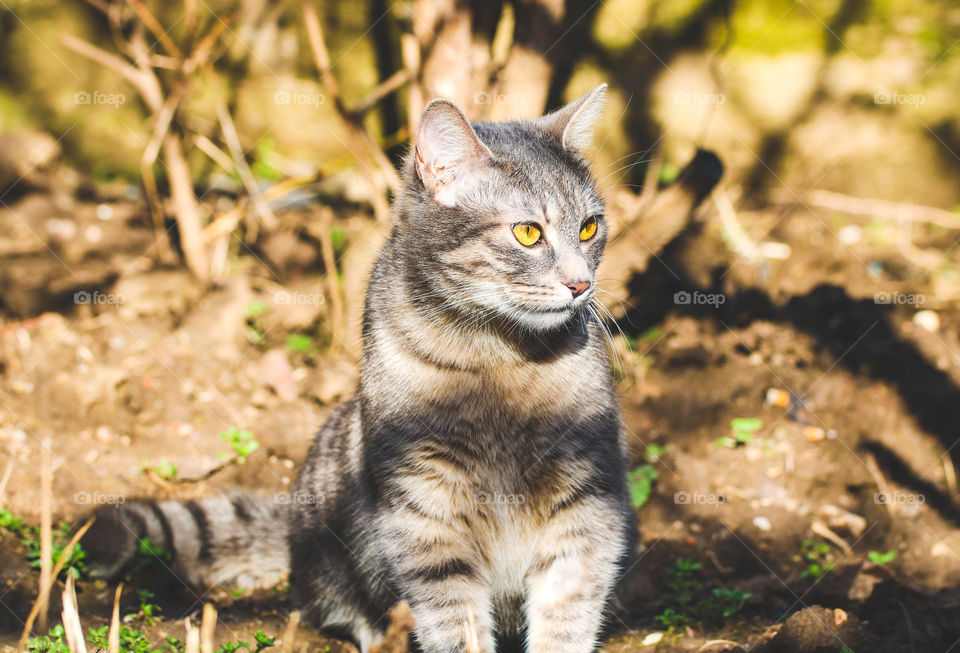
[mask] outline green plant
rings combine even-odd
[[[725,618],[729,617],[741,610],[747,600],[751,595],[742,591],[723,588],[714,588],[713,593],[714,601],[710,607],[717,611]]]
[[[655,620],[660,622],[665,627],[670,630],[679,630],[686,627],[691,622],[688,614],[680,613],[673,609],[668,607],[659,615],[655,617]]]
[[[24,537],[22,541],[27,550],[26,556],[30,566],[34,568],[41,568],[41,549],[39,528],[34,527],[24,529]],[[69,575],[76,579],[80,579],[86,571],[85,557],[86,553],[79,542],[72,549],[68,558],[63,566],[62,574]],[[52,564],[56,565],[64,553],[72,533],[72,529],[69,523],[63,522],[54,530],[52,544]]]
[[[221,645],[219,649],[220,653],[234,653],[242,648],[246,649],[249,653],[259,653],[267,648],[274,647],[276,638],[267,637],[263,632],[258,630],[255,634],[255,646],[251,647],[249,643],[241,641],[233,642],[229,642]]]
[[[260,447],[260,443],[255,439],[250,431],[239,429],[232,425],[230,428],[219,434],[220,439],[226,441],[230,446],[235,455],[243,462],[247,457]]]
[[[658,462],[667,451],[667,445],[663,445],[652,443],[645,448],[645,458],[648,462],[653,463]]]
[[[158,545],[154,545],[148,537],[144,537],[139,540],[138,545],[137,557],[141,559],[142,563],[148,564],[153,562],[156,558],[164,562],[170,562],[172,559],[172,555],[168,550],[163,547]]]
[[[159,463],[151,467],[150,470],[158,477],[162,479],[169,480],[176,478],[178,471],[177,465],[166,459],[162,459]]]
[[[16,533],[19,533],[24,530],[25,526],[24,520],[14,517],[10,511],[4,508],[0,510],[0,528]]]
[[[265,334],[265,327],[262,320],[263,315],[268,311],[269,307],[267,303],[261,300],[255,300],[247,305],[246,310],[246,323],[244,331],[248,341],[255,346],[259,346],[264,344],[266,339]]]
[[[653,484],[658,479],[659,474],[652,464],[648,463],[641,465],[629,472],[628,477],[628,482],[631,499],[631,504],[635,510],[643,506],[649,498]]]
[[[824,542],[817,540],[813,540],[807,539],[802,544],[799,559],[805,562],[806,567],[802,575],[805,578],[814,578],[818,579],[830,571],[834,565],[829,546]]]
[[[334,249],[335,257],[338,261],[342,257],[346,250],[347,240],[347,234],[345,230],[339,227],[333,227],[330,231],[330,237],[331,243]]]
[[[185,649],[183,642],[176,637],[166,637],[163,644],[159,646],[153,646],[144,632],[126,624],[121,624],[119,631],[119,649],[125,653],[182,653]],[[98,628],[90,628],[87,640],[95,647],[103,651],[108,650],[109,625]]]
[[[287,337],[286,342],[287,348],[296,353],[301,354],[308,354],[314,347],[314,339],[306,334],[292,334]]]
[[[724,447],[733,448],[750,444],[753,440],[756,431],[760,430],[763,426],[763,421],[758,418],[735,418],[730,422],[731,431],[730,435],[717,439],[717,444]]]
[[[69,649],[65,640],[65,633],[62,625],[58,624],[52,627],[48,635],[42,635],[34,637],[28,640],[26,646],[28,651],[32,653],[70,653]]]
[[[150,603],[150,599],[154,598],[154,594],[150,591],[145,589],[136,590],[139,598],[139,608],[137,612],[126,615],[125,621],[138,621],[148,626],[154,626],[158,619],[157,615],[160,611],[159,606]]]
[[[870,551],[868,553],[868,559],[873,563],[881,566],[892,562],[897,556],[897,551],[891,550],[886,552]]]
[[[699,622],[716,622],[729,618],[741,610],[751,594],[722,587],[708,590],[701,578],[701,564],[690,558],[677,560],[667,571],[670,578],[668,585],[668,599],[670,604],[655,619],[671,630],[677,630]]]

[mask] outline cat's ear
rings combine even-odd
[[[483,175],[486,164],[493,158],[489,148],[481,142],[468,120],[456,105],[446,99],[437,99],[430,102],[423,111],[417,131],[414,155],[417,175],[427,189],[438,202],[448,206],[454,206],[461,195]]]
[[[607,84],[604,83],[574,101],[536,121],[540,128],[559,139],[564,148],[581,153],[587,151],[592,145],[594,127],[601,114],[606,103]]]

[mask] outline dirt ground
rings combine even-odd
[[[960,641],[960,538],[955,467],[960,463],[960,325],[954,240],[947,231],[925,233],[921,245],[947,254],[931,273],[888,244],[886,225],[812,210],[800,203],[745,212],[738,216],[748,235],[789,245],[787,259],[754,261],[733,254],[710,212],[629,281],[630,296],[619,305],[620,393],[635,464],[653,486],[639,510],[641,542],[636,561],[626,574],[604,651],[873,651],[948,652]],[[150,254],[153,228],[124,196],[65,201],[54,193],[32,192],[13,201],[0,223],[0,470],[14,461],[1,506],[33,526],[40,520],[42,442],[49,439],[54,469],[54,517],[78,526],[92,506],[128,497],[191,497],[239,486],[267,494],[287,491],[316,429],[355,383],[355,341],[331,357],[324,338],[330,318],[311,211],[298,208],[285,235],[234,245],[239,262],[225,283],[204,293],[181,268],[159,265]],[[290,610],[282,588],[242,596],[219,590],[204,594],[153,568],[140,571],[125,584],[121,612],[136,612],[138,588],[151,587],[162,618],[145,630],[152,639],[183,635],[183,620],[212,600],[220,612],[219,640],[252,640],[254,630],[281,636]],[[39,572],[29,566],[22,535],[0,528],[0,644],[15,645],[37,592]],[[81,618],[90,627],[108,623],[114,588],[84,579],[78,583]],[[244,463],[223,465],[230,446],[217,435],[233,427],[250,431],[260,445]],[[344,229],[358,260],[368,260],[376,242],[365,218],[350,218]],[[715,590],[739,593],[741,608],[730,612],[699,605],[697,597],[719,596]],[[297,646],[347,648],[300,628]],[[347,303],[356,306],[362,290],[347,283]],[[677,564],[693,560],[681,589]],[[299,333],[314,340],[289,341]]]

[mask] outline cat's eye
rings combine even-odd
[[[525,246],[530,247],[540,242],[542,238],[542,230],[536,223],[517,223],[512,228],[513,234],[520,243]]]
[[[590,216],[581,226],[579,237],[580,241],[586,241],[591,239],[595,234],[598,228],[598,221],[596,216]]]

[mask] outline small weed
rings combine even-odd
[[[219,649],[219,653],[234,653],[242,648],[247,650],[250,653],[258,653],[275,645],[276,638],[267,637],[263,632],[258,630],[255,634],[255,645],[252,647],[249,643],[241,641],[226,643],[221,645]]]
[[[139,539],[137,556],[144,559],[144,562],[148,564],[153,562],[156,558],[164,562],[170,562],[172,559],[172,555],[168,550],[161,546],[153,544],[148,537]]]
[[[807,565],[801,577],[818,579],[830,571],[833,566],[833,561],[829,546],[825,542],[807,539],[803,542],[801,548],[800,556],[794,559],[802,561]]]
[[[24,537],[22,541],[27,550],[26,556],[30,566],[34,568],[41,568],[41,552],[39,527],[23,528]],[[72,550],[62,569],[62,574],[71,576],[78,581],[86,571],[85,561],[86,553],[78,542]],[[72,529],[69,523],[64,522],[53,531],[52,552],[52,564],[56,565],[64,553],[72,533]]]
[[[24,520],[13,516],[6,508],[0,510],[0,527],[14,533],[20,533],[24,530],[25,526]]]
[[[125,653],[185,653],[185,643],[177,637],[167,636],[159,644],[152,644],[143,630],[138,628],[154,625],[157,620],[155,614],[160,610],[148,601],[154,596],[146,591],[140,591],[140,609],[136,614],[128,615],[121,624],[119,630],[119,649]],[[31,653],[70,653],[65,637],[63,626],[58,624],[51,628],[48,635],[37,636],[28,640],[26,650]],[[276,638],[267,636],[261,631],[256,631],[254,645],[242,641],[223,643],[217,653],[234,653],[242,649],[250,653],[259,653],[276,645]],[[89,628],[87,640],[95,648],[101,651],[109,650],[109,624],[98,628]]]
[[[178,470],[177,465],[166,459],[162,459],[159,463],[151,467],[150,470],[158,477],[165,480],[171,480],[177,477]]]
[[[747,445],[753,441],[755,433],[763,427],[763,421],[757,418],[736,418],[731,421],[731,434],[720,438],[716,441],[719,446],[730,448],[735,448]]]
[[[897,551],[891,550],[886,552],[870,551],[868,553],[868,559],[873,563],[880,566],[885,565],[893,561],[897,556]]]
[[[247,457],[260,447],[260,443],[255,439],[250,431],[237,429],[237,427],[231,426],[228,430],[220,433],[218,437],[228,443],[234,453],[241,461],[245,461]],[[222,454],[223,458],[230,454]]]
[[[182,641],[174,637],[166,637],[163,644],[156,647],[151,644],[144,632],[126,624],[121,624],[119,631],[119,649],[125,653],[183,653],[185,647]],[[98,628],[90,628],[87,639],[95,648],[105,651],[109,649],[108,641],[109,633],[109,625]]]
[[[715,588],[708,591],[701,578],[701,564],[689,558],[676,561],[667,571],[671,579],[668,584],[670,605],[655,618],[669,630],[676,631],[695,623],[718,622],[731,617],[742,609],[751,594],[726,588]]]
[[[247,305],[246,312],[245,336],[250,343],[256,346],[260,346],[264,344],[266,340],[265,329],[262,318],[269,308],[268,304],[261,300],[256,300]]]
[[[660,462],[659,461],[667,451],[667,445],[662,445],[654,443],[647,446],[645,450],[645,458],[647,462],[652,463]]]
[[[676,179],[680,172],[679,166],[669,162],[664,162],[661,167],[659,177],[659,182],[662,187],[671,183]]]
[[[648,500],[654,483],[660,475],[651,463],[642,464],[628,473],[628,481],[631,499],[631,503],[634,509],[642,507]]]
[[[150,599],[154,598],[154,594],[151,591],[144,589],[137,590],[140,603],[139,608],[137,612],[126,615],[125,621],[138,621],[148,626],[152,626],[156,624],[160,610],[159,606],[150,603]]]
[[[32,638],[27,642],[27,651],[34,653],[71,653],[65,640],[65,633],[62,625],[58,624],[52,627],[48,635],[43,635]]]
[[[744,605],[746,601],[751,595],[747,593],[736,590],[732,590],[725,588],[714,588],[713,593],[714,601],[711,605],[711,607],[727,618],[738,612]]]
[[[330,235],[331,243],[333,247],[336,259],[338,260],[342,257],[346,250],[347,240],[347,234],[345,230],[338,227],[331,228]]]
[[[314,339],[306,334],[292,334],[287,337],[286,342],[287,348],[296,353],[305,355],[310,353],[314,348]]]

